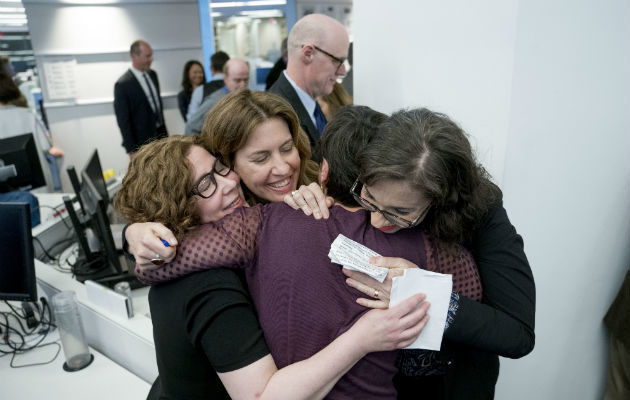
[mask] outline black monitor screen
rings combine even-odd
[[[9,175],[2,174],[5,178],[0,179],[0,192],[5,192],[23,189],[29,190],[46,185],[44,176],[34,139],[31,133],[0,139],[0,169],[4,169]],[[8,170],[13,165],[15,169]]]
[[[0,203],[0,250],[0,300],[27,301],[36,301],[37,297],[33,247],[30,216],[30,206],[26,203]]]
[[[109,202],[109,198],[106,184],[104,179],[100,161],[97,150],[95,150],[85,167],[83,171],[90,179],[94,186],[97,191],[106,204]]]
[[[108,207],[100,195],[99,191],[89,175],[84,171],[82,175],[81,197],[91,220],[91,225],[94,232],[98,237],[102,246],[102,251],[111,266],[115,268],[118,273],[122,272],[121,266],[118,258],[118,254],[115,246],[108,217],[106,211]]]

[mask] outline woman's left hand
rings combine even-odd
[[[361,298],[356,299],[357,303],[365,307],[381,309],[387,309],[389,306],[390,295],[393,278],[402,275],[404,270],[408,268],[418,268],[417,265],[403,258],[391,257],[372,257],[369,261],[371,265],[389,268],[388,274],[386,278],[382,283],[361,272],[350,270],[343,268],[342,271],[347,276],[346,283],[350,286],[371,297],[373,299]]]
[[[296,210],[301,209],[305,215],[313,215],[315,219],[328,218],[329,216],[329,209],[334,203],[333,198],[325,196],[322,189],[317,183],[313,182],[307,186],[303,185],[298,189],[288,194],[284,198],[284,202]]]

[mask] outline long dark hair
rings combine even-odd
[[[501,197],[500,191],[490,180],[489,174],[476,160],[469,141],[462,129],[445,115],[422,108],[418,109],[398,111],[381,124],[379,131],[372,141],[359,156],[358,162],[362,182],[369,186],[381,180],[394,180],[408,183],[431,202],[431,207],[423,223],[426,230],[435,240],[447,247],[470,244],[473,231],[492,202]]]
[[[203,81],[205,82],[205,72],[202,65],[199,61],[195,60],[189,60],[184,67],[181,86],[182,86],[184,92],[189,95],[191,94],[193,90],[191,80],[190,82],[189,72],[193,65],[197,65],[201,67],[204,77]]]
[[[387,116],[366,106],[353,106],[349,105],[343,107],[337,112],[332,120],[327,123],[318,146],[319,154],[327,161],[329,168],[329,178],[327,184],[327,194],[344,205],[352,207],[360,206],[349,191],[359,174],[355,156],[370,142],[376,133],[381,122],[385,120]]]
[[[0,72],[0,102],[6,104],[13,104],[20,99],[22,95],[18,87],[10,76],[4,72]]]

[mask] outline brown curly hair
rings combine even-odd
[[[368,186],[383,180],[394,180],[408,183],[431,202],[431,207],[422,224],[432,238],[448,249],[452,249],[458,245],[469,245],[472,240],[472,233],[489,206],[501,196],[500,190],[490,180],[489,174],[476,160],[469,141],[462,129],[445,115],[423,108],[411,110],[402,110],[395,113],[381,124],[379,131],[371,142],[361,153],[358,161],[361,181]]]
[[[223,97],[212,109],[205,121],[200,135],[203,145],[209,152],[218,155],[229,167],[234,168],[235,153],[245,145],[251,133],[261,124],[272,118],[279,118],[287,123],[300,158],[300,170],[297,185],[307,185],[317,180],[318,165],[314,161],[310,160],[311,152],[308,136],[300,127],[298,116],[288,102],[283,98],[272,93],[246,90],[238,90]],[[250,205],[269,202],[267,200],[256,197],[243,183],[243,189],[246,199]]]
[[[159,222],[169,228],[178,239],[185,233],[200,223],[195,197],[189,196],[192,185],[193,168],[186,157],[192,145],[199,145],[199,138],[195,136],[174,136],[151,142],[142,146],[134,157],[122,182],[122,186],[114,198],[114,206],[126,219],[129,224],[140,222]]]

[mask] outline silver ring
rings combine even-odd
[[[300,192],[297,190],[295,190],[291,192],[291,196],[293,197],[298,193]]]
[[[374,293],[373,297],[378,298],[379,296],[379,290],[375,289],[374,292]]]

